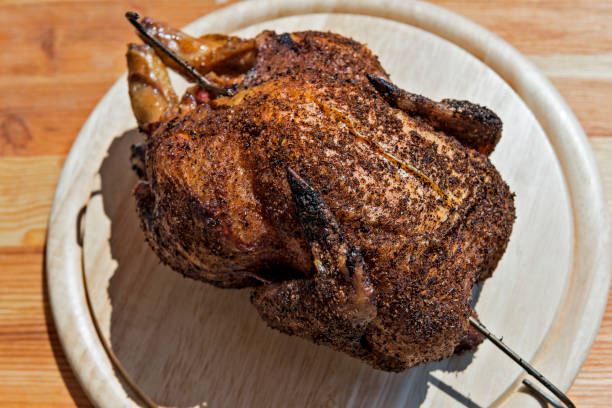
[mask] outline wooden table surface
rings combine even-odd
[[[0,174],[0,406],[91,406],[66,361],[54,327],[45,288],[44,257],[46,227],[55,187],[65,158],[82,125],[95,105],[125,68],[124,55],[126,43],[135,39],[133,31],[124,20],[123,13],[130,9],[182,26],[202,15],[225,5],[223,1],[118,1],[0,0]],[[612,198],[612,0],[506,0],[502,1],[436,0],[434,2],[479,23],[508,41],[531,59],[552,80],[581,121],[597,156],[608,197]],[[612,303],[611,299],[592,351],[568,394],[579,407],[612,406]]]

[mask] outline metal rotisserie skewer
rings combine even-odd
[[[185,61],[170,50],[156,38],[150,35],[141,24],[139,21],[140,17],[138,13],[129,11],[124,15],[127,19],[137,30],[140,34],[148,39],[157,48],[163,52],[186,71],[198,84],[203,89],[209,91],[217,95],[232,96],[234,91],[216,85],[198,72],[192,65]]]
[[[575,408],[575,406],[569,398],[531,365],[506,345],[502,341],[502,340],[494,335],[480,322],[471,316],[469,319],[470,324],[481,333],[497,347],[523,368],[528,374],[532,376],[554,394],[558,399],[564,403],[566,407]],[[558,408],[563,408],[563,405],[562,405],[536,387],[529,381],[524,378],[523,384],[544,398],[554,406]]]

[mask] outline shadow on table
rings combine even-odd
[[[452,397],[457,403],[470,408],[479,407],[469,397],[433,376],[436,371],[458,372],[465,369],[472,360],[472,353],[421,366],[400,374],[387,373],[371,369],[356,359],[298,338],[283,335],[268,328],[250,305],[248,290],[222,290],[184,278],[162,265],[144,240],[131,191],[137,180],[130,168],[129,157],[131,144],[141,141],[138,131],[132,130],[114,139],[100,169],[104,214],[111,222],[110,254],[118,265],[108,284],[108,294],[112,307],[110,319],[110,340],[113,350],[129,375],[144,392],[158,404],[183,407],[192,406],[309,406],[323,404],[333,406],[357,405],[364,406],[418,406],[424,401],[430,386]],[[385,389],[385,394],[372,401],[372,394]],[[128,395],[137,400],[128,386],[124,386]]]

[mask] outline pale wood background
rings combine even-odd
[[[67,364],[53,327],[44,288],[43,257],[47,217],[63,161],[81,126],[97,102],[124,69],[124,44],[135,37],[122,16],[127,8],[158,17],[180,26],[222,5],[211,0],[195,2],[92,1],[64,2],[51,0],[15,1],[0,0],[0,206],[0,406],[89,406],[88,401]],[[597,155],[608,194],[612,198],[612,68],[612,2],[606,0],[556,1],[495,1],[447,0],[435,2],[488,28],[529,56],[557,86],[583,124]],[[612,307],[610,303],[591,355],[569,393],[578,406],[612,406]]]

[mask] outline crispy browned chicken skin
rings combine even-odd
[[[172,90],[162,61],[150,45],[130,45],[128,52],[130,97],[141,129],[147,134],[145,145],[134,150],[134,160],[142,179],[134,190],[147,240],[162,260],[183,275],[222,287],[253,287],[251,302],[271,327],[345,352],[383,370],[399,371],[426,361],[447,358],[456,349],[474,348],[478,341],[468,329],[473,284],[490,276],[506,248],[514,220],[513,195],[487,157],[501,136],[501,121],[492,111],[465,101],[446,100],[439,103],[394,87],[376,58],[364,45],[335,34],[308,31],[281,35],[266,30],[251,41],[217,35],[195,39],[147,18],[143,23],[150,32],[213,81],[236,90],[234,97],[216,97],[196,87],[190,88],[180,102]]]

